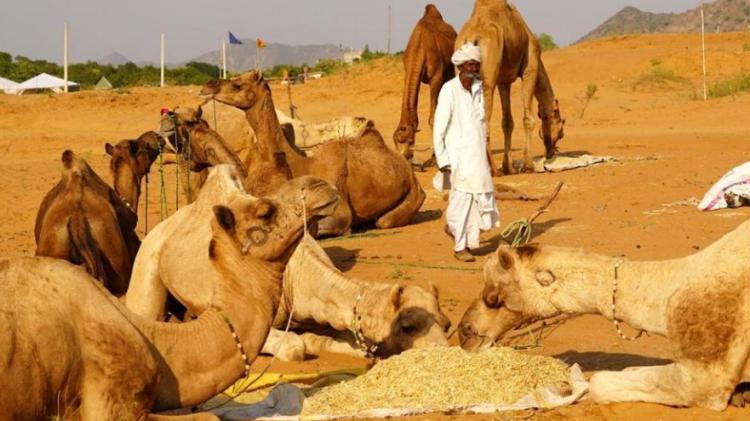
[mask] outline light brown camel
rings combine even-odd
[[[306,355],[318,355],[322,352],[336,352],[360,357],[366,355],[363,348],[375,347],[375,355],[385,357],[400,353],[406,349],[449,345],[446,336],[451,321],[440,310],[437,288],[433,287],[428,291],[420,287],[370,282],[346,276],[336,269],[333,263],[323,249],[315,240],[308,236],[303,239],[292,256],[284,274],[283,298],[274,322],[274,328],[282,329],[286,326],[289,315],[293,315],[293,327],[304,332],[296,339],[290,331],[284,341],[290,341],[277,348],[282,336],[279,331],[271,334],[262,352],[281,355],[281,359],[301,359]],[[357,344],[353,332],[360,337],[367,344]],[[323,336],[308,332],[323,332]]]
[[[114,145],[106,143],[105,152],[111,156],[110,165],[110,171],[113,181],[114,190],[128,207],[137,215],[142,180],[149,172],[152,165],[158,157],[160,147],[164,141],[152,130],[141,135],[138,139],[130,140],[123,140]]]
[[[413,149],[419,125],[418,104],[421,83],[429,84],[431,95],[429,125],[433,125],[438,96],[443,84],[455,77],[455,70],[451,60],[457,35],[453,27],[444,21],[442,15],[434,4],[428,4],[425,9],[425,13],[414,28],[406,48],[404,57],[405,81],[401,118],[393,137],[397,150],[408,160],[413,159]]]
[[[294,177],[305,175],[314,175],[329,182],[339,189],[343,200],[335,215],[320,222],[320,233],[326,235],[339,235],[349,232],[352,227],[372,223],[379,228],[392,228],[406,225],[419,210],[425,198],[425,194],[415,177],[409,164],[400,156],[386,146],[380,134],[371,123],[360,138],[346,141],[334,141],[319,146],[314,156],[306,157],[295,150],[288,142],[282,130],[275,112],[270,87],[259,72],[252,71],[229,80],[214,80],[204,85],[201,94],[244,110],[248,121],[255,131],[261,151],[267,158],[278,152],[284,152]]]
[[[510,159],[512,134],[514,126],[510,103],[511,84],[518,78],[522,78],[525,138],[523,149],[523,170],[533,172],[533,164],[531,152],[531,141],[536,123],[533,110],[533,97],[539,102],[538,114],[542,122],[539,134],[545,145],[545,157],[552,158],[556,152],[557,142],[564,137],[564,121],[561,117],[559,107],[548,75],[541,58],[542,50],[537,38],[529,28],[516,8],[504,0],[477,0],[471,16],[459,33],[456,43],[457,48],[469,42],[480,46],[482,56],[481,73],[484,85],[485,103],[485,117],[489,123],[492,113],[495,88],[499,89],[503,114],[502,121],[504,136],[504,153],[502,169],[506,175],[511,173]]]
[[[339,330],[346,330],[346,323],[352,322],[354,303],[357,296],[354,290],[361,286],[364,294],[358,314],[365,316],[361,331],[365,337],[381,345],[381,353],[394,353],[413,346],[444,345],[443,328],[447,326],[447,319],[440,311],[436,292],[431,293],[415,287],[402,288],[346,279],[335,267],[318,244],[309,238],[298,246],[284,275],[285,309],[275,319],[275,327],[282,328],[286,325],[290,304],[294,302],[294,320],[303,323],[310,321]],[[243,195],[243,188],[232,167],[224,165],[213,170],[195,203],[183,208],[156,227],[144,240],[135,262],[131,284],[126,297],[127,306],[136,313],[153,320],[164,320],[168,293],[172,295],[194,315],[200,315],[210,307],[216,276],[207,259],[200,251],[211,239],[203,221],[211,218],[211,207],[237,195]],[[276,348],[271,344],[265,348],[285,360],[298,360],[304,358],[305,354],[315,355],[323,351],[354,352],[349,344],[333,342],[317,335],[303,334],[302,338],[289,334],[282,348]],[[290,203],[303,201],[302,196],[288,198]],[[403,330],[408,332],[409,339],[404,337]],[[275,331],[277,340],[282,336]],[[383,304],[393,302],[392,307]]]
[[[528,246],[514,250],[504,246],[485,265],[485,288],[481,298],[475,301],[463,317],[459,329],[463,347],[471,349],[487,346],[510,330],[528,323],[564,314],[600,314],[608,319],[621,321],[639,330],[666,337],[673,347],[674,363],[664,366],[629,368],[621,372],[598,372],[591,377],[590,394],[595,402],[643,401],[674,406],[693,406],[724,410],[737,383],[750,382],[750,247],[747,240],[750,236],[750,222],[746,222],[699,253],[673,260],[640,262],[602,256],[572,249]]]
[[[135,230],[137,223],[137,215],[89,166],[85,161],[67,149],[62,155],[62,179],[44,198],[37,213],[34,232],[37,245],[36,255],[58,258],[82,265],[94,277],[98,279],[115,295],[123,295],[127,289],[133,264],[140,242]]]
[[[212,239],[203,251],[218,275],[210,308],[195,321],[185,324],[160,323],[145,320],[133,314],[92,280],[84,271],[63,261],[39,257],[0,261],[0,362],[5,376],[4,387],[0,388],[0,419],[21,420],[55,417],[66,419],[99,420],[219,419],[209,414],[180,417],[162,417],[149,414],[153,411],[189,407],[200,403],[222,391],[246,373],[265,340],[281,295],[281,277],[286,260],[303,234],[303,213],[312,218],[329,214],[338,197],[332,187],[321,180],[309,177],[297,179],[280,188],[276,197],[258,199],[250,196],[235,196],[225,205],[213,207],[211,224]],[[305,212],[287,199],[301,194],[304,189],[306,197]],[[267,234],[258,238],[258,231]]]

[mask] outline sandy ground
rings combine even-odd
[[[708,214],[699,213],[692,204],[727,170],[750,159],[750,94],[703,102],[695,99],[702,89],[699,35],[657,35],[613,38],[551,52],[544,57],[566,120],[566,138],[559,144],[564,152],[581,151],[616,157],[617,162],[566,173],[508,176],[497,181],[541,197],[562,180],[567,184],[551,210],[534,224],[535,242],[583,248],[589,251],[638,259],[667,259],[691,254],[729,232],[750,216],[750,209],[729,210]],[[34,254],[33,222],[44,194],[58,181],[61,151],[69,148],[84,156],[106,180],[111,180],[103,143],[134,137],[156,127],[161,106],[198,105],[197,87],[73,93],[65,95],[0,96],[0,171],[3,181],[0,185],[0,256],[21,256]],[[434,283],[441,291],[441,304],[456,325],[468,303],[481,291],[481,262],[463,265],[452,259],[451,242],[442,231],[445,201],[428,186],[432,172],[418,175],[429,196],[414,225],[359,238],[330,240],[323,243],[341,269],[354,276],[377,281],[424,285]],[[293,98],[303,120],[318,121],[344,115],[364,116],[374,120],[388,142],[399,119],[403,74],[400,62],[385,60],[293,88]],[[583,316],[548,332],[535,352],[579,363],[588,371],[658,363],[670,357],[669,347],[661,337],[647,337],[630,344],[619,339],[612,324],[597,316]],[[730,409],[723,413],[640,404],[598,405],[583,403],[560,410],[506,415],[510,419],[544,418],[555,419],[748,419],[750,410]],[[710,81],[715,81],[750,70],[750,53],[741,51],[750,34],[710,35],[707,42]],[[362,365],[366,362],[329,355],[300,364],[274,363],[271,372],[306,372]],[[531,213],[539,204],[511,201],[500,203],[504,225]],[[599,92],[581,119],[581,98],[589,82],[597,84]],[[523,136],[518,88],[513,96],[517,127],[513,148],[520,148]],[[498,163],[502,152],[499,114],[496,110],[491,126]],[[159,221],[157,189],[151,184],[149,225]],[[170,212],[175,211],[174,172],[168,166],[166,175]],[[647,77],[655,66],[670,70],[678,77],[670,82]],[[423,127],[417,146],[423,156],[430,142],[429,127]],[[494,231],[483,236],[488,253],[497,245],[500,232]],[[288,109],[286,93],[275,87],[277,108]],[[421,117],[427,121],[427,89],[422,91]],[[535,134],[533,152],[542,153],[542,146]],[[267,364],[263,357],[254,363],[258,370]],[[456,419],[463,418],[435,415],[431,419]],[[141,204],[141,232],[144,220]]]

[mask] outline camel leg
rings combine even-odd
[[[408,225],[411,220],[421,207],[426,197],[424,192],[412,173],[411,176],[411,184],[409,192],[403,200],[394,208],[379,218],[376,222],[376,227],[380,229],[386,229],[400,227]]]
[[[352,344],[347,341],[326,336],[317,335],[312,333],[304,333],[301,336],[305,344],[307,351],[310,355],[314,355],[319,356],[322,352],[331,353],[335,353],[360,358],[366,357],[366,353],[362,350],[353,346]]]
[[[525,132],[525,138],[523,148],[523,172],[534,172],[534,166],[531,154],[531,143],[536,123],[535,114],[533,110],[533,99],[537,81],[537,69],[529,65],[524,73],[522,81],[522,88],[524,115],[523,119]]]
[[[726,408],[734,386],[730,373],[720,370],[712,370],[704,364],[696,364],[694,369],[680,362],[663,366],[630,368],[620,372],[597,372],[590,379],[590,396],[596,403],[631,402],[636,401],[662,404],[672,406],[699,406],[720,411]]]
[[[497,60],[482,62],[480,71],[482,78],[484,90],[485,112],[485,119],[487,130],[487,156],[494,175],[495,167],[492,161],[491,138],[489,128],[489,124],[493,111],[494,93],[498,83],[504,50],[504,45],[502,41],[502,37],[498,36],[499,43],[490,41],[486,38],[480,40],[480,48],[482,52],[482,57],[488,59],[491,57],[497,57]],[[505,152],[504,161],[508,159],[509,147],[506,147]],[[506,175],[510,173],[502,169]],[[492,51],[492,55],[487,53]]]
[[[511,99],[510,95],[511,91],[511,84],[506,84],[504,83],[499,85],[499,90],[501,102],[502,114],[502,126],[504,137],[504,153],[502,165],[502,170],[505,175],[511,174],[512,168],[510,161],[510,156],[512,148],[512,135],[514,128],[514,122],[511,107]]]
[[[273,355],[278,359],[285,362],[294,361],[303,361],[307,352],[305,343],[299,335],[290,331],[285,333],[272,327],[261,351],[262,354]]]

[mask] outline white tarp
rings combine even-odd
[[[18,83],[11,80],[0,77],[0,90],[1,90],[6,93],[10,94],[15,93],[16,89],[19,84]]]
[[[65,86],[65,82],[63,79],[44,73],[42,73],[15,86],[14,88],[20,96],[25,90],[44,89],[50,89],[56,92],[61,92]],[[68,87],[78,86],[78,84],[68,80]]]
[[[711,211],[730,207],[732,208],[742,206],[744,202],[750,202],[750,161],[733,169],[723,176],[707,193],[697,208],[702,211]]]

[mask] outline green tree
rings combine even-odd
[[[558,48],[558,46],[551,35],[544,33],[540,33],[537,37],[543,51],[548,51],[553,50]]]

